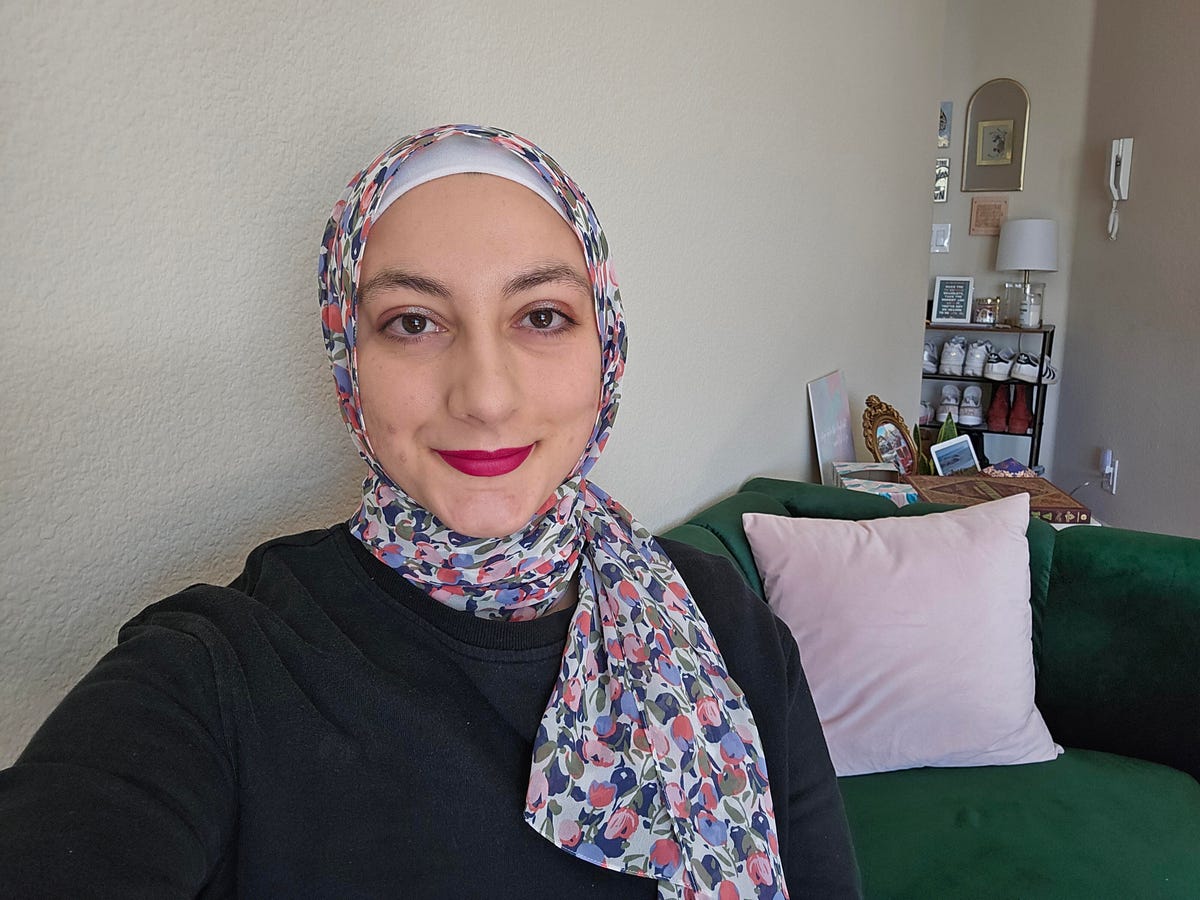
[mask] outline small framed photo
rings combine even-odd
[[[973,277],[964,277],[938,276],[935,281],[935,287],[929,323],[936,324],[969,324],[971,320],[971,313],[973,297]]]
[[[1000,234],[1001,227],[1007,217],[1008,199],[996,197],[973,197],[971,203],[969,235],[985,235],[996,236]]]
[[[937,474],[943,476],[959,474],[974,474],[980,472],[978,460],[969,436],[961,435],[950,440],[930,446],[930,453]]]

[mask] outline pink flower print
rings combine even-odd
[[[579,614],[576,626],[578,632],[585,635],[589,634],[591,630],[592,621],[590,612],[584,611]]]
[[[624,653],[621,644],[616,638],[608,639],[607,646],[608,652],[610,657],[619,661],[624,659]]]
[[[703,805],[707,810],[712,810],[716,808],[717,804],[717,795],[711,782],[705,781],[700,788],[700,798]]]
[[[526,803],[528,811],[535,812],[539,810],[545,805],[549,788],[547,779],[540,770],[536,770],[531,775],[527,791]]]
[[[767,836],[768,844],[773,854],[778,855],[779,853],[779,848],[778,839],[774,831],[770,831]]]
[[[591,805],[596,808],[603,808],[609,806],[614,800],[616,793],[616,786],[610,782],[603,782],[593,781],[588,792],[588,800]]]
[[[728,880],[724,880],[718,885],[717,900],[740,900],[740,896],[737,888],[735,884]]]
[[[456,582],[459,577],[459,571],[452,568],[446,567],[442,567],[437,571],[436,576],[441,582],[448,584]]]
[[[614,765],[615,755],[608,745],[596,740],[588,740],[583,742],[582,755],[590,762],[601,767],[608,767]]]
[[[709,726],[714,726],[720,724],[721,720],[720,709],[720,705],[716,698],[710,696],[706,696],[699,699],[696,704],[698,717],[702,724]]]
[[[332,304],[327,304],[322,307],[322,319],[323,323],[328,330],[332,332],[342,332],[344,327],[340,305]]]
[[[579,708],[579,703],[581,696],[581,686],[578,678],[572,677],[565,683],[563,691],[563,696],[564,700],[570,709],[577,712]]]
[[[557,830],[558,839],[563,846],[570,847],[574,847],[579,841],[581,837],[581,831],[578,823],[574,821],[564,820],[559,823]]]
[[[652,846],[650,853],[650,859],[659,869],[661,875],[670,878],[679,867],[681,860],[681,852],[679,846],[674,840],[664,838],[656,841]]]
[[[389,486],[385,485],[381,485],[378,492],[380,502],[384,505],[390,505],[396,501],[397,496],[394,490]]]
[[[774,875],[771,863],[766,854],[760,851],[750,854],[746,860],[746,867],[752,881],[757,885],[769,885],[773,883]]]
[[[681,786],[676,782],[672,781],[667,784],[665,790],[666,799],[674,815],[678,817],[687,817],[690,813],[690,809]]]
[[[671,726],[671,731],[677,747],[682,751],[690,745],[694,738],[694,731],[690,719],[681,715],[675,717]]]
[[[639,816],[633,808],[626,806],[617,809],[610,818],[604,829],[604,837],[610,840],[618,839],[623,840],[627,839],[636,831],[639,820]]]
[[[666,756],[669,751],[670,742],[666,733],[662,730],[653,726],[648,729],[651,743],[651,747],[656,757],[661,758]]]
[[[648,657],[647,649],[643,641],[636,634],[629,634],[624,638],[623,645],[625,657],[632,662],[639,663],[647,661]]]

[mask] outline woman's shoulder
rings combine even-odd
[[[336,526],[281,536],[264,542],[249,552],[241,572],[226,585],[197,582],[144,608],[122,627],[122,636],[128,631],[153,626],[184,631],[207,642],[216,632],[237,633],[253,621],[279,615],[286,609],[293,614],[307,605],[304,601],[313,598],[313,582],[324,573],[326,577],[341,561]]]

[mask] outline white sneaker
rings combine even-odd
[[[963,366],[965,359],[965,337],[958,335],[943,344],[940,358],[939,373],[944,375],[961,376],[963,372]]]
[[[960,390],[956,385],[948,384],[943,386],[941,400],[938,406],[935,419],[939,423],[944,423],[948,417],[953,417],[956,422],[960,414]]]
[[[978,385],[968,385],[963,392],[960,408],[960,415],[956,421],[963,426],[978,426],[983,424],[982,405],[982,388]]]
[[[1003,381],[1010,378],[1013,362],[1013,352],[1008,348],[1004,348],[997,352],[993,351],[989,355],[984,370],[984,376],[990,380]]]
[[[929,424],[934,421],[936,411],[934,405],[928,401],[922,400],[920,406],[920,411],[919,424],[924,425]]]
[[[1017,380],[1032,383],[1037,381],[1040,368],[1040,361],[1036,355],[1021,353],[1016,358],[1012,366],[1011,377]]]
[[[922,370],[924,374],[935,374],[937,371],[937,354],[934,344],[930,342],[925,342],[923,350],[923,357]]]
[[[1031,383],[1038,383],[1040,370],[1040,383],[1047,384],[1057,383],[1058,378],[1057,369],[1050,365],[1048,360],[1040,360],[1036,355],[1022,353],[1012,367],[1012,378]]]
[[[990,340],[972,342],[966,352],[962,375],[972,377],[981,377],[992,346]]]

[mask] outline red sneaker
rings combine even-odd
[[[1015,385],[1012,405],[1008,420],[1008,432],[1014,434],[1027,434],[1032,420],[1029,397],[1031,388],[1027,385]]]
[[[987,426],[989,430],[1003,432],[1007,429],[1007,425],[1009,413],[1009,386],[1005,384],[997,384],[993,389],[991,401],[987,413]]]

